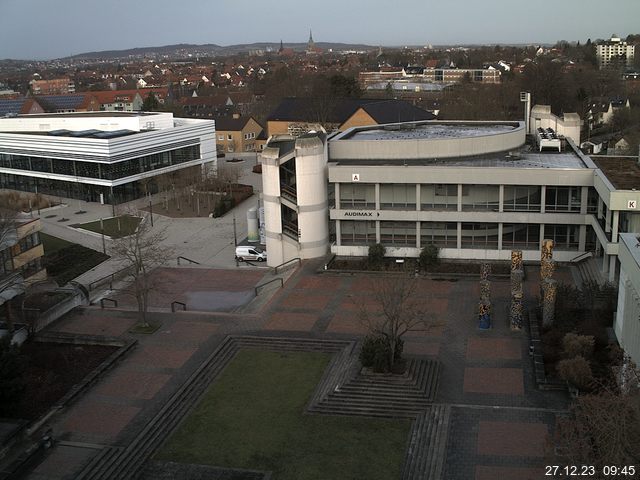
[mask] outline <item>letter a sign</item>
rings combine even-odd
[[[352,182],[358,182],[360,181],[360,177],[358,173],[354,173],[353,175],[352,173]]]

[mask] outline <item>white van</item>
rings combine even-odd
[[[250,246],[237,246],[235,253],[235,258],[240,261],[256,261],[261,262],[266,261],[267,257],[267,253],[258,247]]]

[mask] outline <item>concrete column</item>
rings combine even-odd
[[[335,204],[335,208],[338,209],[340,209],[340,183],[336,182],[334,185]]]
[[[611,232],[611,210],[609,209],[607,209],[605,217],[605,232],[607,233]]]
[[[597,218],[600,219],[602,218],[603,214],[603,202],[601,197],[599,195],[597,203]]]
[[[416,211],[420,211],[421,209],[421,186],[420,184],[416,184]]]
[[[381,236],[380,225],[380,221],[378,220],[376,220],[376,243],[381,243]],[[377,203],[379,204],[378,201]]]
[[[544,224],[540,224],[540,232],[539,241],[538,250],[541,250],[543,241],[545,238],[545,226]]]
[[[336,243],[337,246],[341,246],[341,222],[340,220],[336,220],[335,223]]]
[[[504,185],[502,184],[500,185],[499,186],[499,212],[504,212]]]
[[[586,225],[580,225],[579,230],[579,250],[580,252],[584,252],[586,247],[586,237],[587,229]]]
[[[420,236],[421,230],[421,223],[422,222],[418,221],[416,223],[416,248],[420,249],[421,247],[421,234]]]
[[[375,185],[375,206],[376,210],[380,210],[380,185],[381,184],[377,183]],[[379,244],[379,239],[378,242]]]
[[[609,273],[608,280],[609,282],[613,282],[615,281],[616,271],[617,259],[617,255],[612,255],[610,256],[609,265]]]
[[[462,226],[461,228],[462,223],[461,222],[457,222],[457,249],[459,249],[459,251],[462,247]]]
[[[498,250],[502,250],[502,245],[503,227],[503,223],[499,223],[498,226]]]
[[[603,253],[602,260],[602,273],[606,274],[608,272],[609,260],[609,255],[608,255],[605,253]],[[604,251],[604,247],[603,245],[603,249]]]
[[[581,196],[580,213],[584,215],[585,215],[589,212],[587,211],[588,205],[588,187],[583,186],[581,189]]]
[[[457,211],[460,212],[462,211],[462,184],[458,184],[457,193]]]
[[[541,213],[545,213],[546,207],[546,185],[542,185],[541,188],[541,207],[540,211]]]
[[[612,232],[612,240],[610,240],[614,243],[618,242],[619,215],[621,213],[618,211],[613,211]]]

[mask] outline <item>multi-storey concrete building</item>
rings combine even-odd
[[[546,237],[555,241],[554,259],[569,261],[589,251],[599,258],[602,271],[613,281],[616,277],[619,232],[640,231],[640,168],[633,159],[599,157],[596,162],[581,153],[567,134],[559,135],[535,122],[535,107],[532,112],[528,142],[524,122],[420,122],[353,128],[324,140],[324,134],[307,134],[298,140],[277,138],[268,144],[262,156],[266,230],[270,264],[275,265],[294,257],[309,258],[329,252],[345,256],[366,256],[370,244],[382,243],[391,257],[416,257],[426,244],[435,244],[444,259],[508,259],[512,249],[522,249],[525,260],[538,261],[541,242]],[[324,217],[325,204],[330,214]],[[566,125],[566,133],[574,128]]]
[[[614,34],[609,40],[596,45],[596,54],[600,68],[606,68],[615,65],[620,67],[624,67],[632,64],[635,56],[635,45],[623,41]]]
[[[174,119],[171,113],[85,112],[77,113],[29,115],[0,119],[0,187],[102,202],[120,202],[138,198],[147,192],[156,193],[160,182],[169,181],[172,175],[187,173],[194,176],[204,169],[216,169],[215,125],[213,121],[190,119]]]

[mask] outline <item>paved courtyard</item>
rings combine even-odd
[[[81,308],[52,325],[50,329],[63,332],[134,338],[139,342],[136,348],[112,369],[81,398],[58,416],[52,424],[56,437],[63,441],[29,477],[35,479],[70,479],[104,445],[126,446],[227,335],[232,333],[343,339],[358,338],[367,332],[359,314],[364,308],[370,316],[380,314],[380,306],[372,291],[371,276],[316,273],[317,263],[308,262],[293,272],[284,286],[252,313],[228,313],[238,305],[220,312],[180,312],[173,314],[168,310],[167,300],[187,299],[195,291],[205,292],[206,302],[214,302],[222,296],[246,292],[265,280],[265,270],[212,270],[197,268],[167,269],[159,272],[164,282],[171,284],[172,297],[158,293],[154,298],[153,318],[161,323],[160,329],[151,335],[133,335],[128,331],[136,323],[134,311]],[[488,331],[479,331],[475,313],[479,292],[477,279],[437,280],[420,279],[420,301],[435,327],[406,334],[406,355],[440,359],[442,371],[436,402],[451,405],[452,411],[449,428],[444,479],[516,479],[539,478],[549,436],[553,431],[556,412],[566,408],[566,399],[560,394],[540,392],[534,384],[526,331],[512,332],[507,325],[508,279],[493,279],[492,284],[493,328]],[[537,292],[537,271],[528,269],[525,283],[526,301],[531,305]],[[570,279],[570,271],[560,268],[558,274]]]

